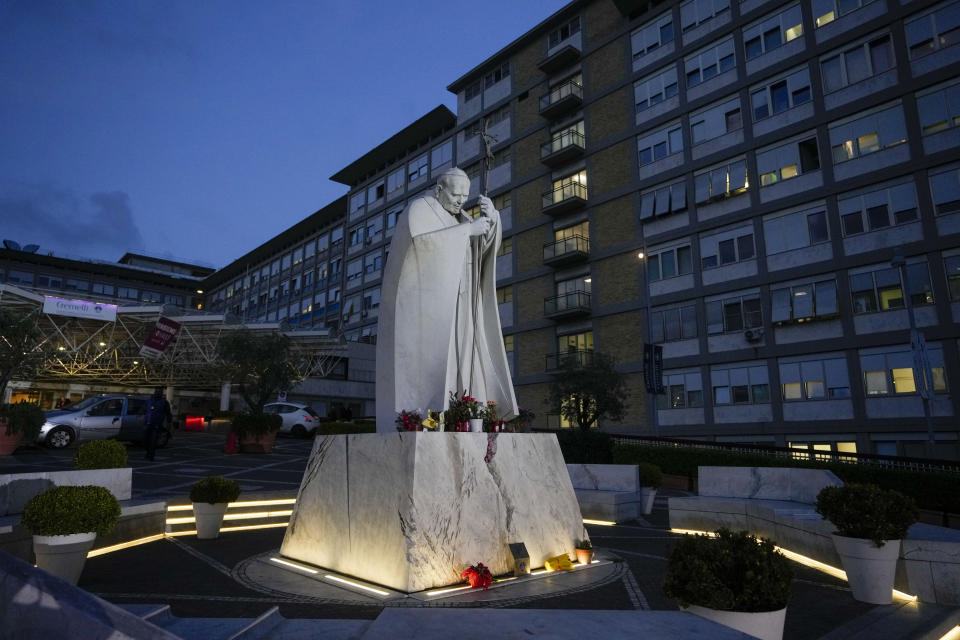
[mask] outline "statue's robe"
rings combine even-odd
[[[498,215],[484,237],[469,236],[470,218],[461,213],[456,217],[447,212],[433,195],[413,199],[399,219],[393,236],[382,282],[376,357],[377,432],[393,432],[398,411],[421,409],[425,419],[427,410],[446,410],[451,392],[467,392],[482,402],[495,401],[504,420],[517,416],[516,401],[506,357],[496,299],[495,265],[502,234]]]

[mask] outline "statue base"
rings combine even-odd
[[[317,437],[303,478],[294,511],[281,548],[282,556],[408,593],[459,583],[462,570],[481,561],[495,576],[514,571],[509,543],[525,542],[532,568],[542,566],[549,557],[573,553],[575,540],[586,537],[578,504],[557,440],[554,434],[512,434],[400,432]]]

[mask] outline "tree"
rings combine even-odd
[[[624,375],[615,369],[615,361],[613,357],[600,353],[594,353],[589,363],[584,364],[575,356],[568,357],[562,363],[561,370],[550,387],[549,402],[555,407],[559,407],[562,417],[570,422],[576,423],[584,433],[594,424],[603,418],[619,422],[623,419],[628,394]]]
[[[290,345],[288,337],[278,332],[264,333],[255,333],[247,329],[240,329],[221,336],[218,345],[218,354],[223,363],[225,379],[238,386],[239,392],[253,413],[262,413],[264,405],[277,395],[279,391],[289,389],[295,381],[296,373],[290,361]]]
[[[42,368],[46,360],[47,354],[43,331],[38,327],[38,313],[27,313],[0,308],[0,398],[2,398],[8,383],[13,379],[32,380]]]

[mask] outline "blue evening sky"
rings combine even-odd
[[[128,250],[221,267],[348,191],[328,177],[442,102],[456,112],[456,97],[444,87],[565,5],[568,0],[318,0],[310,1],[198,0],[0,0],[0,237],[40,245],[42,252],[115,260]]]

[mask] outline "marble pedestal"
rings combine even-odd
[[[514,569],[508,543],[524,542],[529,553],[531,567],[542,566],[547,558],[574,551],[574,540],[587,537],[576,498],[555,434],[505,434],[404,432],[318,437],[304,474],[296,505],[280,551],[283,556],[409,593],[460,582],[460,572],[468,566],[482,561],[496,576]],[[497,450],[490,462],[485,461],[491,436]]]

